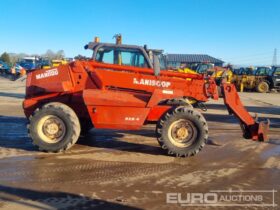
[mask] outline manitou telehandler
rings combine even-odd
[[[142,47],[138,46],[121,44],[121,37],[117,35],[117,44],[99,43],[99,38],[84,47],[93,50],[93,58],[86,60],[80,60],[46,70],[42,69],[28,73],[26,84],[26,97],[23,103],[24,113],[29,120],[28,131],[34,144],[38,146],[40,150],[51,152],[58,152],[66,150],[75,144],[80,135],[93,127],[97,129],[123,129],[132,130],[139,129],[144,125],[150,123],[156,123],[156,133],[159,144],[168,154],[178,156],[191,156],[199,152],[205,144],[208,138],[208,125],[202,114],[194,109],[190,101],[198,103],[205,102],[210,98],[218,99],[217,86],[212,78],[197,74],[189,74],[166,70],[161,50],[149,50],[146,46]],[[262,141],[267,139],[268,123],[255,121],[242,105],[235,88],[232,84],[224,83],[222,86],[224,101],[230,113],[239,118],[244,137]]]

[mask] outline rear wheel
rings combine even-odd
[[[51,104],[44,105],[41,109],[37,109],[34,114],[30,119],[30,123],[28,126],[28,130],[31,137],[34,145],[38,146],[40,150],[50,152],[60,152],[68,149],[74,145],[78,139],[80,134],[80,125],[78,117],[72,109],[64,104],[60,103],[49,103]]]
[[[172,110],[164,115],[158,124],[156,129],[157,133],[158,141],[160,145],[163,149],[167,150],[168,154],[178,156],[191,156],[196,154],[202,149],[206,142],[208,138],[208,127],[206,121],[202,115],[198,112],[184,107],[180,107],[182,108]]]
[[[79,118],[80,126],[80,130],[81,128],[80,135],[84,137],[88,134],[88,133],[93,127],[92,123],[90,119],[82,118],[80,120]],[[69,110],[67,111],[71,111],[72,109],[66,105],[62,103],[58,102],[52,102],[47,104],[46,103],[43,107],[55,106],[56,107],[62,107],[63,105],[63,108]]]
[[[257,91],[260,93],[267,93],[269,90],[269,86],[267,82],[264,81],[260,82],[257,86]]]

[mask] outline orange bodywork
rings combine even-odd
[[[152,69],[99,63],[94,61],[77,61],[69,64],[46,70],[37,70],[28,74],[26,92],[26,98],[23,107],[28,118],[36,108],[47,102],[56,101],[65,102],[75,110],[78,115],[82,114],[83,118],[89,117],[96,128],[131,129],[140,129],[142,125],[149,121],[156,121],[172,106],[160,106],[159,103],[166,99],[187,97],[196,99],[198,101],[207,101],[209,97],[218,98],[216,86],[210,79],[206,85],[203,76],[166,71],[161,71],[160,76],[155,76]]]
[[[27,117],[31,116],[35,109],[46,103],[53,102],[62,102],[73,108],[80,120],[91,120],[95,128],[122,129],[139,129],[146,123],[157,121],[173,106],[161,103],[168,99],[184,98],[193,99],[199,102],[206,102],[209,98],[218,99],[217,86],[212,78],[206,78],[202,75],[181,73],[167,70],[161,71],[159,76],[155,76],[153,69],[128,66],[113,64],[106,64],[90,60],[92,61],[77,61],[51,69],[46,69],[38,70],[28,73],[26,87],[26,98],[23,104],[24,111]],[[242,105],[237,94],[233,95],[229,93],[225,93],[225,101],[227,105],[241,121],[244,124],[250,126],[254,124],[254,121]],[[241,106],[235,106],[240,102]]]
[[[230,114],[234,114],[240,121],[240,124],[244,134],[248,138],[250,138],[254,140],[260,140],[267,141],[268,137],[269,121],[267,123],[263,122],[257,122],[257,119],[254,119],[245,108],[242,103],[236,90],[235,85],[231,84],[224,83],[223,85],[224,97],[224,102],[228,109]]]

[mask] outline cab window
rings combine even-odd
[[[274,75],[280,76],[280,67],[278,68],[276,68]]]
[[[268,73],[267,68],[265,68],[261,67],[260,69],[259,67],[256,73],[256,75],[263,76],[267,75]]]
[[[96,61],[110,64],[114,64],[114,53],[113,49],[108,49],[100,48],[97,53],[96,56]]]
[[[140,50],[136,49],[115,48],[110,47],[102,47],[98,49],[95,60],[99,62],[111,64],[116,64],[120,65],[131,66],[147,68],[148,66],[147,62],[144,56]]]

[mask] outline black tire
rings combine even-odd
[[[93,123],[92,125],[91,119],[81,119],[79,120],[80,124],[80,128],[81,130],[80,132],[80,136],[84,136],[83,137],[87,135],[89,131],[93,128]],[[50,105],[53,106],[59,107],[63,106],[65,108],[63,109],[68,109],[70,112],[72,109],[70,107],[62,103],[58,102],[53,102],[46,104],[42,107],[49,107]]]
[[[178,157],[182,157],[182,156],[186,157],[191,156],[196,154],[203,148],[207,141],[208,137],[208,127],[205,119],[201,113],[197,111],[189,109],[186,107],[180,107],[176,109],[173,109],[166,113],[158,123],[156,128],[157,136],[158,141],[163,150],[167,150],[168,155],[173,155]],[[176,142],[172,135],[175,127],[176,129],[179,123],[184,126],[183,130],[187,130],[185,139],[180,142]],[[177,131],[177,132],[181,129],[178,129]]]
[[[68,149],[74,145],[77,141],[79,137],[81,129],[78,117],[72,109],[66,105],[58,102],[55,102],[44,105],[41,109],[37,109],[34,113],[30,118],[30,123],[28,126],[28,132],[32,140],[33,144],[39,147],[39,150],[49,152],[60,152]],[[55,133],[48,133],[48,129],[52,132],[49,128],[49,126],[52,126],[55,125],[55,130],[59,130]],[[52,135],[57,135],[62,134],[56,137],[49,137]]]
[[[269,84],[265,81],[260,82],[257,86],[257,92],[262,93],[267,93],[269,90]]]

